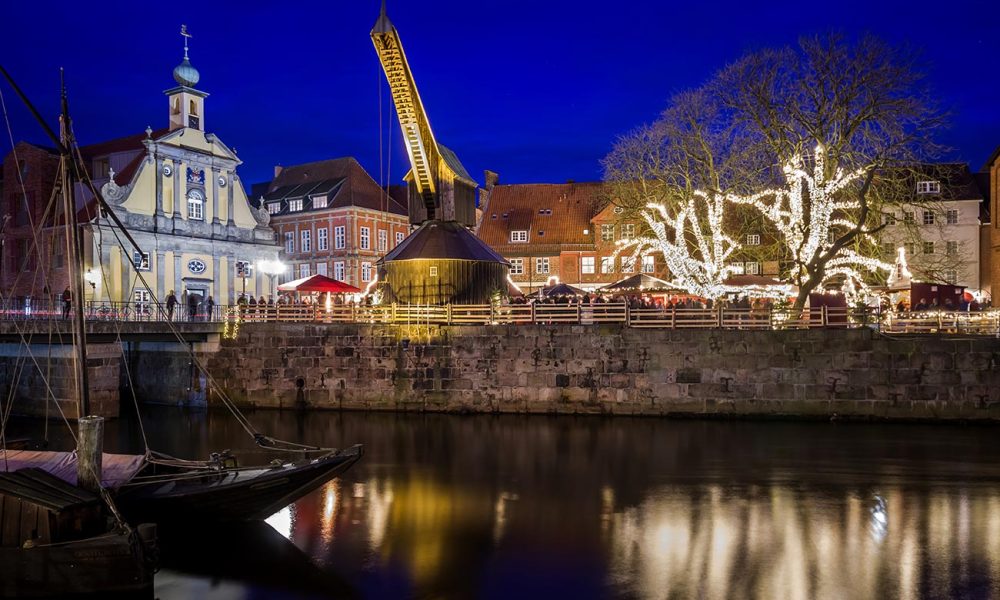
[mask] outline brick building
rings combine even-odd
[[[405,186],[391,186],[387,194],[352,156],[282,168],[277,166],[275,176],[257,202],[270,214],[277,241],[283,247],[283,257],[290,267],[284,277],[285,281],[319,273],[363,288],[375,278],[377,260],[401,242],[411,231],[407,210]]]
[[[561,281],[590,291],[641,271],[660,277],[666,277],[664,264],[661,257],[654,255],[633,262],[628,256],[614,256],[615,241],[639,233],[640,222],[629,222],[610,201],[607,186],[600,182],[553,184],[528,184],[498,185],[495,174],[486,173],[487,186],[481,197],[482,216],[478,231],[480,238],[511,262],[510,277],[525,293],[544,286],[551,276]]]

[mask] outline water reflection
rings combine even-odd
[[[845,598],[1000,597],[1000,448],[995,444],[998,428],[776,423],[706,422],[627,419],[361,414],[320,413],[299,420],[291,413],[254,414],[254,421],[279,437],[304,436],[304,442],[338,445],[365,442],[366,458],[348,473],[267,521],[327,572],[347,581],[367,597],[442,597]],[[221,448],[253,447],[224,414],[206,413],[192,420],[180,412],[157,410],[148,432],[156,448],[186,456]],[[113,426],[109,447],[133,445],[134,438]]]

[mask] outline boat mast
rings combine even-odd
[[[73,164],[73,149],[71,121],[69,116],[68,99],[62,70],[60,70],[61,98],[60,137],[60,180],[62,187],[65,221],[69,229],[68,236],[71,247],[71,266],[70,271],[73,314],[76,341],[75,346],[77,364],[75,371],[79,402],[79,418],[88,416],[90,412],[89,382],[87,366],[86,331],[83,306],[84,293],[83,270],[83,249],[72,187],[73,181],[70,171]]]

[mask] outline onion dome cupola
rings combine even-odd
[[[193,36],[187,32],[186,25],[181,25],[181,32],[184,42],[184,55],[182,61],[173,71],[173,77],[178,86],[165,92],[170,101],[170,130],[181,128],[190,128],[204,131],[204,98],[209,95],[193,88],[200,81],[200,75],[198,71],[191,63],[189,57],[188,39]]]

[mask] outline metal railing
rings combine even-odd
[[[353,323],[420,325],[515,325],[540,324],[593,325],[615,323],[637,328],[765,330],[868,327],[887,333],[960,333],[982,335],[1000,335],[1000,310],[973,312],[924,311],[918,312],[884,312],[874,309],[818,307],[795,311],[788,309],[637,307],[624,302],[553,304],[541,303],[482,305],[413,305],[395,304],[371,306],[362,304],[307,305],[303,304],[247,305],[201,305],[193,309],[178,303],[171,312],[163,305],[143,303],[89,302],[85,306],[85,315],[88,321],[173,322],[219,322],[244,324],[274,322]],[[0,304],[0,320],[67,320],[69,311],[60,303]]]

